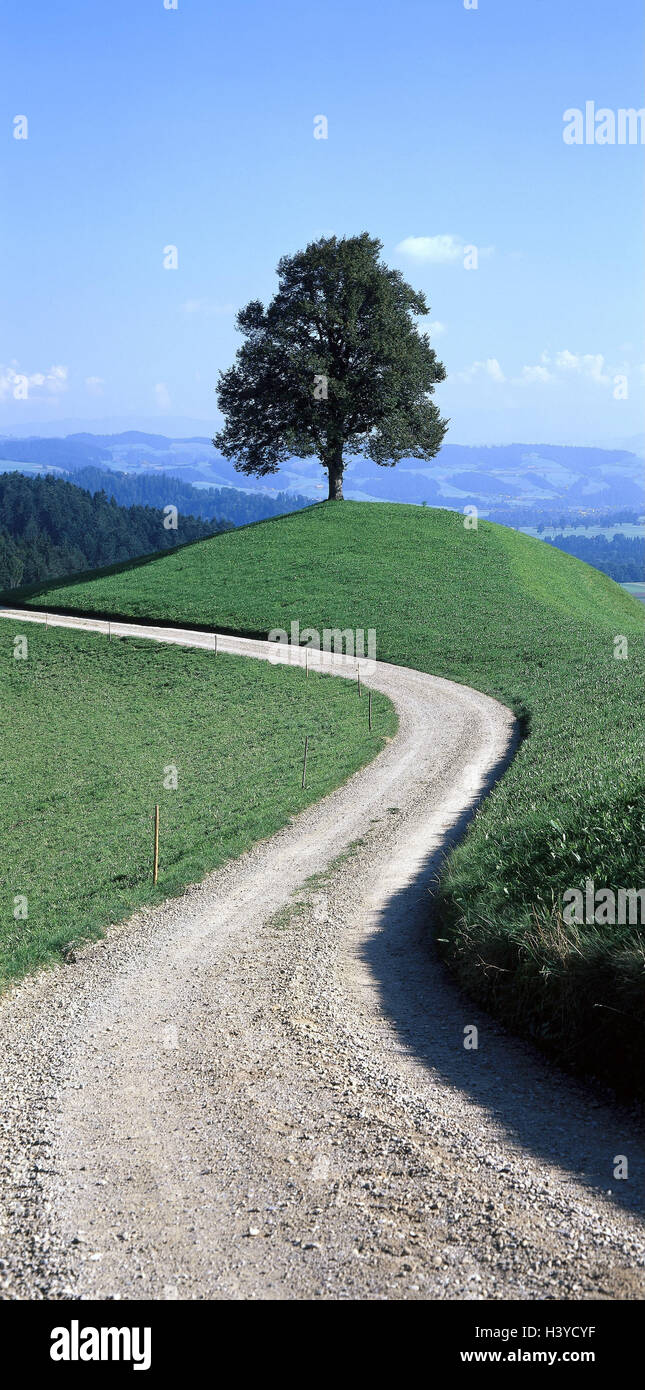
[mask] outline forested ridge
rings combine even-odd
[[[230,523],[178,514],[176,529],[164,526],[165,515],[161,508],[141,505],[121,506],[103,491],[92,493],[69,482],[51,477],[28,478],[17,472],[0,474],[0,589],[4,590],[132,559],[230,529]]]
[[[265,492],[243,490],[230,487],[198,487],[165,473],[129,473],[102,469],[90,465],[74,470],[74,482],[91,492],[103,490],[121,505],[139,504],[160,507],[170,504],[176,505],[180,512],[207,519],[217,516],[238,526],[301,509],[312,504],[310,498],[285,492],[272,496]]]
[[[588,536],[559,534],[551,538],[544,538],[551,545],[582,560],[605,573],[621,584],[645,579],[645,539],[638,537],[628,537],[618,532],[612,539],[605,536]]]

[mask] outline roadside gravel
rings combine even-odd
[[[442,855],[512,751],[515,721],[505,708],[473,690],[414,671],[378,663],[368,682],[393,698],[400,730],[373,763],[278,834],[176,898],[109,930],[104,941],[80,949],[68,964],[26,980],[1,1002],[0,1293],[6,1299],[116,1298],[193,1299],[377,1299],[642,1298],[645,1291],[645,1238],[641,1219],[645,1157],[636,1118],[568,1079],[498,1028],[457,991],[431,951],[428,896]],[[113,623],[112,632],[211,646],[213,635]],[[218,649],[267,659],[269,644],[219,636]],[[50,617],[52,622],[105,632],[104,622]],[[629,1180],[612,1178],[616,1155],[628,1157]],[[464,1048],[464,1029],[478,1027],[478,1049]],[[353,677],[355,663],[336,657],[334,672]]]

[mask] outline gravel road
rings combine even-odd
[[[105,940],[79,949],[74,961],[26,980],[1,1002],[0,1292],[3,1299],[464,1299],[642,1298],[645,1292],[645,1241],[642,1221],[644,1148],[635,1117],[567,1078],[493,1024],[458,992],[432,953],[428,926],[432,884],[442,855],[512,752],[515,721],[505,708],[473,690],[419,672],[378,662],[368,683],[393,698],[400,720],[398,733],[372,764],[273,837],[179,896],[108,931]],[[112,632],[212,647],[212,634],[112,623]],[[267,659],[269,644],[219,636],[218,649]],[[50,617],[49,621],[105,633],[105,622]],[[628,1180],[613,1178],[616,1155],[629,1159]],[[478,1027],[478,1049],[464,1048],[464,1028]],[[355,663],[335,657],[334,672],[353,677]],[[0,616],[40,622],[41,615],[1,611]]]

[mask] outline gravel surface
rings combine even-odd
[[[0,1293],[4,1299],[465,1299],[642,1298],[645,1291],[645,1243],[642,1220],[644,1149],[636,1117],[568,1079],[496,1026],[457,991],[432,953],[428,896],[443,853],[513,750],[514,720],[505,708],[473,690],[411,670],[378,663],[368,682],[394,699],[400,722],[398,734],[371,765],[274,836],[183,894],[108,931],[105,940],[79,949],[69,963],[26,980],[1,1002]],[[113,623],[112,632],[212,646],[212,635]],[[269,644],[219,636],[219,649],[267,659]],[[49,618],[52,622],[105,632],[101,621]],[[628,1157],[629,1179],[612,1176],[618,1154]],[[335,657],[336,674],[354,676],[354,662]],[[464,1047],[464,1030],[478,1027],[478,1049]]]

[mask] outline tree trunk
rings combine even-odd
[[[342,487],[343,475],[343,469],[342,450],[339,450],[330,461],[327,467],[329,482],[329,489],[328,500],[343,500],[343,491]]]

